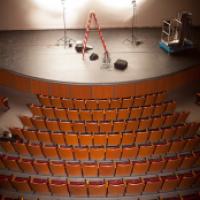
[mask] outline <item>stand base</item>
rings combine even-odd
[[[74,45],[72,44],[76,41],[74,39],[66,37],[63,37],[57,40],[57,45],[60,46],[64,46],[64,48],[69,47],[70,48]]]

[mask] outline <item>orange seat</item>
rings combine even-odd
[[[134,141],[135,143],[136,133],[132,132],[127,132],[129,133],[124,133],[122,134],[122,138],[121,145],[133,145]]]
[[[51,131],[59,131],[60,129],[59,124],[57,120],[49,120],[47,119],[46,121],[47,129]]]
[[[155,102],[156,98],[156,94],[150,94],[146,95],[144,106],[145,105],[146,106],[153,105]]]
[[[134,146],[124,146],[122,149],[122,154],[121,158],[124,159],[133,159],[137,157],[138,151],[139,150],[138,147]]]
[[[98,102],[94,99],[87,99],[89,100],[85,100],[86,109],[93,110],[98,109]]]
[[[100,122],[99,124],[100,132],[104,132],[109,133],[107,132],[112,132],[112,130],[113,124],[110,122]]]
[[[143,191],[145,186],[144,181],[140,178],[138,179],[132,179],[126,180],[126,196],[132,196],[141,194]]]
[[[53,132],[49,135],[51,135],[51,137],[53,144],[55,144],[64,145],[65,143],[64,137],[64,133],[62,132]]]
[[[78,146],[79,145],[78,136],[77,134],[73,133],[67,133],[65,136],[66,141],[67,145],[72,146]]]
[[[176,120],[176,124],[184,124],[188,117],[190,113],[191,112],[180,112]]]
[[[165,171],[172,171],[172,172],[176,170],[177,170],[177,167],[178,169],[181,163],[182,159],[182,158],[175,156],[171,156],[164,159],[166,159]]]
[[[30,117],[26,116],[19,116],[19,118],[21,121],[24,127],[33,128],[34,126]]]
[[[74,151],[75,159],[80,160],[88,160],[89,158],[88,148],[84,147],[82,148],[78,148],[78,147],[74,149]]]
[[[87,187],[85,183],[86,182],[83,182],[79,181],[81,182],[70,181],[68,185],[69,190],[71,197],[87,197]]]
[[[162,133],[163,133],[161,129],[154,129],[156,130],[152,130],[149,132],[149,136],[148,141],[152,143],[155,143],[160,141],[162,137]]]
[[[42,111],[44,115],[47,119],[55,119],[56,117],[54,112],[54,108],[50,107],[42,107]]]
[[[152,119],[152,123],[150,127],[152,129],[157,129],[163,126],[163,121],[164,123],[165,117],[163,116],[159,116],[157,117],[153,117]]]
[[[17,160],[18,162],[18,157],[10,156],[4,156],[2,159],[2,160],[4,164],[9,170],[14,171],[19,171],[17,172],[21,171],[20,167],[19,166]]]
[[[115,164],[112,162],[101,162],[103,163],[99,163],[99,176],[102,177],[110,177],[114,176],[115,170]]]
[[[25,177],[17,177],[13,176],[11,180],[11,182],[15,188],[18,192],[31,192],[31,189],[29,183],[29,178]]]
[[[67,114],[65,109],[61,108],[54,108],[55,117],[60,120],[68,120]]]
[[[39,144],[29,143],[28,142],[27,147],[30,153],[33,157],[44,157],[44,156],[41,149],[41,145]]]
[[[122,104],[122,100],[120,99],[111,99],[110,104],[110,108],[114,109],[117,108],[121,108]]]
[[[155,104],[159,104],[165,101],[167,95],[166,91],[163,91],[156,94]]]
[[[200,151],[196,151],[195,150],[194,155],[196,159],[196,163],[195,161],[194,166],[198,166],[196,167],[200,166]]]
[[[175,153],[182,152],[184,149],[185,143],[186,145],[186,140],[181,140],[177,139],[179,140],[174,140],[171,144],[169,151],[169,153]]]
[[[56,196],[63,196],[68,197],[69,195],[68,187],[67,186],[67,182],[64,180],[49,180],[49,187],[52,194]]]
[[[15,148],[14,150],[13,144],[9,141],[0,141],[0,144],[2,148],[4,151],[4,152],[9,153],[16,153]]]
[[[33,163],[34,167],[36,171],[39,175],[51,175],[51,173],[49,169],[49,165],[48,161],[40,160],[35,160]]]
[[[189,126],[187,134],[189,136],[193,136],[197,134],[195,133],[199,130],[200,124],[200,123],[194,122],[192,123],[190,123]]]
[[[164,159],[160,158],[156,159],[150,159],[150,165],[148,171],[150,173],[158,173],[162,171],[165,166],[165,162],[166,162]]]
[[[7,190],[11,191],[15,191],[15,190],[12,185],[11,182],[11,180],[12,176],[10,175],[6,175],[0,174],[0,188],[6,191]]]
[[[104,147],[92,147],[94,148],[90,148],[90,156],[91,160],[104,160],[105,156],[105,151]]]
[[[163,127],[169,127],[175,124],[177,117],[176,113],[174,114],[166,115],[165,118],[163,125]]]
[[[58,150],[59,157],[64,160],[73,160],[74,159],[73,152],[71,147],[67,147],[63,145],[59,146],[57,150]]]
[[[121,154],[122,150],[120,147],[108,147],[106,151],[106,159],[109,160],[116,160],[117,158],[117,160],[121,158]]]
[[[74,133],[75,132],[84,133],[86,132],[85,129],[85,124],[82,122],[76,122],[72,124],[73,128]]]
[[[177,125],[176,128],[175,136],[178,138],[186,136],[188,129],[188,125],[186,124],[179,124],[181,125]]]
[[[19,167],[23,170],[23,172],[27,173],[31,173],[32,174],[36,173],[34,168],[33,165],[33,160],[31,159],[24,159],[20,158],[19,160],[18,158],[18,163]]]
[[[81,147],[82,146],[91,146],[93,143],[93,135],[91,134],[85,133],[83,133],[79,135],[79,139]]]
[[[184,147],[184,151],[185,151],[189,152],[190,150],[190,152],[195,149],[198,149],[200,145],[200,137],[198,136],[194,137],[191,137],[187,138],[186,143]]]
[[[65,167],[65,165],[63,161],[50,161],[49,163],[49,167],[51,171],[51,173],[55,176],[66,176]]]
[[[89,110],[81,110],[79,111],[80,119],[80,120],[85,121],[92,121],[92,112]]]
[[[143,160],[133,161],[132,165],[133,163],[132,175],[139,175],[146,174],[149,167],[149,162],[145,159]]]
[[[105,112],[105,120],[108,121],[113,121],[117,119],[117,113],[116,109],[106,109]]]
[[[106,197],[107,189],[106,183],[103,181],[89,181],[88,186],[88,192],[90,197]]]
[[[27,148],[26,143],[25,143],[22,141],[15,141],[17,142],[13,142],[13,146],[18,154],[21,155],[29,155],[29,152]]]
[[[136,131],[138,128],[139,124],[139,120],[129,120],[128,122],[127,120],[126,126],[126,130],[124,130],[128,132],[131,131]]]
[[[104,121],[105,120],[104,115],[105,117],[105,113],[104,110],[93,110],[92,113],[94,122],[95,121]]]
[[[129,161],[120,161],[122,162],[117,162],[116,165],[116,171],[115,176],[130,176],[132,169],[132,163]]]
[[[171,114],[175,111],[176,107],[176,102],[174,101],[171,101],[167,102],[165,110],[165,113],[170,114]]]
[[[133,103],[133,99],[131,97],[129,98],[123,98],[122,101],[122,108],[128,108],[132,107]]]
[[[118,132],[116,133],[123,132],[125,131],[126,123],[123,121],[114,121],[113,124],[113,132]]]
[[[180,158],[182,158],[182,161],[180,166],[178,167],[181,169],[188,169],[192,168],[195,163],[195,162],[197,159],[197,158],[194,154],[190,153],[185,154],[181,155],[180,154]]]
[[[34,178],[31,177],[30,183],[31,187],[32,188],[34,192],[44,194],[49,194],[50,190],[49,192],[48,183],[48,181],[46,179]]]
[[[133,107],[140,107],[144,105],[145,101],[145,97],[143,96],[138,96],[140,97],[135,97],[133,100]]]
[[[140,119],[140,121],[138,129],[141,130],[145,130],[151,127],[152,119],[150,118],[143,118],[145,119]]]
[[[0,155],[0,170],[3,169],[1,170],[5,169],[6,169],[6,168],[3,162],[3,155]]]
[[[86,109],[85,101],[82,99],[74,99],[74,103],[75,109]]]
[[[57,149],[55,145],[43,145],[43,152],[45,156],[45,157],[53,159],[58,158]]]
[[[44,118],[43,118],[36,117],[32,118],[33,123],[35,127],[39,130],[46,130],[47,128],[46,123],[44,119]],[[31,128],[30,126],[29,128]]]
[[[59,126],[61,131],[67,132],[71,132],[72,130],[72,126],[71,122],[65,121],[59,121]]]
[[[34,142],[38,142],[37,131],[36,130],[26,129],[28,130],[24,129],[23,130],[23,134],[26,140],[29,140]]]
[[[97,163],[93,162],[87,162],[82,164],[83,176],[86,177],[96,177],[98,174],[98,167]]]
[[[63,107],[69,109],[74,109],[74,104],[72,99],[62,98],[61,97],[61,102]]]
[[[130,119],[136,119],[141,117],[142,113],[142,107],[134,107],[136,108],[131,108],[130,113]]]
[[[118,110],[117,120],[125,120],[129,119],[130,111],[130,110],[128,107],[127,109],[123,108],[122,110],[122,108]]]
[[[79,162],[68,162],[65,164],[66,166],[67,173],[69,177],[81,177],[82,175],[82,170],[81,166]]]
[[[19,138],[24,138],[24,134],[23,129],[15,127],[10,127],[9,129],[12,134],[12,135],[17,136],[19,136]]]
[[[51,144],[52,143],[50,135],[51,134],[50,131],[40,131],[40,129],[37,133],[38,140],[43,143],[47,144]]]
[[[86,132],[91,133],[98,133],[99,131],[99,126],[97,122],[86,122]]]
[[[144,178],[145,185],[144,192],[145,193],[156,193],[160,191],[162,185],[162,181],[160,177],[153,177],[149,178]]]
[[[151,117],[152,116],[154,107],[152,106],[146,106],[144,107],[143,108],[141,118]]]
[[[78,110],[68,110],[67,113],[68,119],[72,121],[77,121],[81,118],[79,118],[79,114]]]
[[[136,136],[135,143],[138,144],[145,144],[147,141],[149,136],[149,132],[147,131],[138,131],[137,133],[136,131]]]
[[[51,96],[50,98],[52,106],[56,108],[62,108],[63,107],[61,102],[61,98],[59,97]]]
[[[154,107],[153,114],[151,115],[155,116],[159,116],[163,114],[165,109],[165,105],[166,106],[163,102],[162,104],[155,105]]]
[[[172,138],[176,135],[175,131],[176,133],[176,128],[174,127],[166,127],[168,128],[164,128],[163,131],[162,139],[167,141],[172,140]]]
[[[46,105],[44,106],[51,107],[52,106],[50,97],[46,95],[38,94],[40,95],[37,95],[39,102],[40,100],[41,105]]]
[[[42,117],[43,115],[42,111],[42,107],[37,105],[31,104],[29,105],[28,106],[30,110],[33,115],[33,116],[37,116]]]
[[[155,145],[155,149],[153,153],[155,155],[163,155],[168,153],[169,149],[171,144],[167,142],[160,142]]]
[[[163,181],[162,189],[161,187],[162,192],[167,192],[172,191],[176,189],[179,182],[179,180],[177,176],[173,175],[169,176],[165,176],[161,177]]]
[[[93,137],[94,145],[97,146],[102,146],[107,145],[107,134],[105,133],[101,133],[99,134],[94,134]]]
[[[122,134],[120,133],[112,133],[108,134],[108,140],[107,145],[110,146],[117,146],[121,144],[121,142]]]
[[[108,197],[115,197],[124,196],[125,189],[125,185],[123,181],[121,180],[111,180],[109,181],[108,182]]]
[[[98,101],[99,109],[108,109],[110,107],[110,103],[109,99],[101,99]]]
[[[146,144],[147,145],[140,145],[139,147],[139,151],[137,156],[140,157],[147,157],[152,155],[154,151],[155,146],[154,145],[150,145]]]
[[[180,181],[178,187],[178,189],[188,189],[192,187],[192,186],[195,182],[196,177],[195,176],[192,172],[187,172],[189,173],[179,174],[178,177]]]

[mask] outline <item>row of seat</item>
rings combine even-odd
[[[176,139],[192,137],[196,135],[200,125],[200,123],[187,123],[176,126],[151,130],[136,131],[132,132],[120,133],[78,133],[80,134],[74,133],[68,133],[60,131],[53,132],[49,131],[41,131],[30,129],[22,129],[14,127],[9,129],[13,135],[17,135],[21,138],[27,141],[36,142],[40,142],[46,144],[53,144],[73,146],[111,146],[130,145],[134,145],[150,143],[154,144],[163,141],[171,141],[172,139]]]
[[[132,97],[125,98],[105,99],[70,99],[59,97],[42,95],[42,94],[37,95],[38,99],[42,106],[43,105],[44,105],[48,107],[67,108],[72,109],[98,109],[119,108],[124,108],[135,107],[144,106],[162,103],[164,101],[165,101],[167,94],[166,91],[150,94],[148,94],[144,96]]]
[[[166,115],[162,115],[158,117],[153,117],[136,119],[124,121],[107,121],[95,122],[97,121],[83,122],[85,121],[76,122],[57,120],[51,120],[43,118],[37,117],[20,116],[21,121],[24,127],[29,128],[41,130],[59,131],[72,132],[77,132],[81,133],[90,132],[94,133],[103,132],[121,132],[138,130],[155,129],[162,127],[169,127],[173,125],[185,123],[186,120],[188,116],[188,113],[184,112],[179,112],[181,113],[175,113]]]
[[[70,180],[61,180],[49,179],[30,177],[17,177],[13,175],[0,175],[0,187],[9,190],[16,190],[20,192],[33,192],[41,194],[49,194],[51,193],[57,196],[85,197],[106,197],[133,196],[133,195],[149,193],[166,192],[177,190],[189,189],[192,187],[198,188],[200,184],[200,171],[193,171],[191,172],[185,173],[177,175],[159,176],[155,176],[143,179],[139,178],[128,179],[106,180],[98,179],[100,180],[84,180],[80,181]]]
[[[174,101],[170,101],[165,103],[141,107],[128,108],[110,109],[89,110],[83,109],[85,110],[79,110],[60,108],[48,107],[44,106],[40,106],[33,104],[29,104],[28,106],[33,115],[34,116],[45,117],[49,119],[58,119],[62,120],[79,121],[96,121],[117,120],[123,120],[139,118],[143,118],[153,116],[158,116],[165,113],[166,114],[170,114],[174,112],[176,108],[176,102]]]
[[[32,143],[26,143],[19,141],[12,142],[8,141],[0,141],[1,146],[6,153],[12,153],[10,154],[16,153],[20,155],[38,157],[44,157],[54,159],[79,160],[111,160],[130,159],[141,158],[169,154],[174,154],[184,152],[191,152],[194,150],[199,149],[200,143],[200,137],[196,135],[196,137],[184,139],[180,139],[174,140],[170,142],[162,142],[154,145],[150,144],[136,146],[104,147],[74,147],[62,145],[48,145]]]
[[[72,162],[49,160],[40,160],[28,158],[22,158],[15,156],[0,155],[0,169],[6,169],[14,171],[23,172],[29,174],[33,174],[46,175],[76,177],[108,177],[121,176],[119,177],[151,174],[155,174],[165,172],[173,172],[177,170],[186,170],[200,167],[200,152],[196,152],[194,153],[189,153],[177,156],[169,156],[162,158],[161,157],[149,159],[145,159],[130,161],[119,161],[115,162],[111,161],[103,162],[102,161],[98,162],[90,161],[92,162]]]

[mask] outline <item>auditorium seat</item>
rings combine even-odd
[[[31,187],[35,193],[45,194],[49,194],[50,192],[48,187],[48,183],[47,179],[35,178],[31,177],[30,182]]]
[[[34,157],[44,157],[41,147],[41,145],[39,144],[33,143],[29,143],[28,142],[27,147],[29,151],[33,158]]]
[[[189,173],[178,174],[179,179],[180,181],[178,187],[178,189],[182,190],[191,188],[195,181],[195,177],[196,178],[192,172],[187,172]]]
[[[99,99],[98,101],[99,109],[109,109],[110,107],[110,103],[109,99]]]
[[[191,124],[190,122],[189,128],[187,134],[188,136],[192,136],[196,135],[196,134],[199,129],[200,125],[199,121],[198,123],[196,122],[192,122]]]
[[[57,150],[60,158],[64,160],[73,160],[74,159],[73,152],[71,147],[67,147],[63,145],[60,145]]]
[[[51,96],[50,98],[51,104],[53,107],[58,108],[62,108],[63,107],[61,102],[61,98],[59,97]]]
[[[70,181],[68,185],[69,190],[71,197],[87,197],[87,187],[85,183],[86,182],[80,181]]]
[[[59,126],[61,131],[67,132],[67,133],[72,131],[72,126],[71,122],[65,121],[61,121],[63,120],[59,121]]]
[[[122,176],[120,177],[126,176],[130,176],[132,169],[132,163],[129,161],[118,161],[120,162],[116,162],[116,169],[115,176]]]
[[[99,133],[99,124],[96,122],[86,122],[85,124],[86,128],[86,132],[91,133]]]
[[[54,111],[55,110],[51,107],[42,107],[42,112],[45,118],[46,117],[48,119],[55,119],[56,117]]]
[[[67,133],[65,136],[65,137],[67,144],[67,145],[72,146],[78,146],[79,145],[78,136],[77,134],[71,133]]]
[[[122,108],[128,108],[132,107],[133,103],[133,98],[131,97],[127,98],[123,98],[122,101]]]
[[[134,146],[124,146],[122,149],[122,154],[121,158],[124,159],[133,159],[137,157],[138,151],[139,150],[138,147]]]
[[[172,141],[171,145],[169,149],[169,153],[173,153],[182,152],[184,149],[185,143],[186,145],[186,140],[177,139],[177,140]]]
[[[74,132],[83,133],[87,132],[86,131],[85,128],[85,124],[82,122],[75,122],[72,124],[73,130]]]
[[[105,151],[104,147],[94,147],[90,148],[90,156],[91,160],[104,160],[105,156]]]
[[[156,155],[163,155],[168,153],[171,143],[167,142],[160,142],[155,144],[155,148],[153,154]]]
[[[81,133],[83,134],[79,134],[78,138],[79,136],[79,141],[81,146],[91,146],[93,143],[93,135],[89,133]]]
[[[122,138],[121,145],[127,146],[125,145],[133,145],[134,141],[135,143],[136,133],[132,132],[127,132],[126,134],[125,131],[122,135]]]
[[[38,94],[37,96],[39,101],[41,104],[42,105],[49,107],[52,107],[51,101],[50,97],[46,95]]]
[[[94,122],[95,121],[104,121],[105,120],[104,115],[105,117],[105,113],[104,110],[93,110],[92,113]]]
[[[177,113],[173,113],[175,114],[170,114],[165,116],[165,119],[163,123],[163,127],[169,127],[175,124],[177,117]]]
[[[35,169],[38,174],[45,175],[51,175],[49,167],[49,162],[44,160],[37,160],[33,161],[33,164]]]
[[[51,172],[54,176],[66,176],[65,167],[65,163],[62,161],[49,161],[49,168]]]
[[[74,147],[74,151],[75,159],[78,160],[88,160],[89,159],[89,155],[88,148],[86,147],[79,147],[81,148],[76,147],[75,149]]]
[[[23,139],[24,137],[23,129],[16,127],[9,127],[9,129],[12,135],[17,136],[19,136],[19,138]]]
[[[98,181],[89,181],[88,186],[88,192],[90,197],[106,197],[107,193],[107,187],[105,182],[104,181],[100,181],[96,180]]]
[[[153,158],[155,159],[150,159],[149,162],[149,166],[148,173],[157,173],[162,172],[162,171],[165,166],[165,160],[162,158],[155,158],[157,159]]]
[[[112,132],[112,130],[113,124],[110,122],[100,122],[99,124],[100,132],[106,132],[104,133]]]
[[[50,135],[50,131],[40,131],[40,129],[37,133],[38,140],[43,143],[46,144],[51,144],[52,142]]]
[[[110,99],[110,107],[111,109],[120,108],[122,107],[122,100],[120,99]]]
[[[34,125],[34,127],[35,127],[39,130],[47,130],[47,128],[46,123],[44,118],[34,117],[33,116],[32,121]],[[33,128],[31,127],[29,126],[29,128]]]
[[[172,139],[176,134],[176,128],[174,127],[165,127],[167,128],[163,128],[163,132],[162,139],[168,141]]]
[[[138,128],[139,124],[139,120],[129,120],[128,122],[127,120],[126,126],[126,130],[125,131],[127,132],[132,131],[136,131]]]
[[[31,159],[20,158],[18,159],[18,163],[19,167],[24,171],[22,172],[33,174],[37,173],[36,172],[33,166],[33,160]]]
[[[30,192],[32,191],[30,186],[29,183],[29,178],[25,177],[17,177],[13,176],[11,180],[11,182],[17,191],[22,192]]]
[[[67,173],[69,177],[82,177],[82,170],[81,166],[79,162],[68,162],[65,164]]]
[[[60,129],[59,124],[57,120],[51,120],[47,119],[46,122],[47,129],[51,131],[59,131]]]
[[[158,104],[154,106],[154,108],[152,116],[159,116],[163,114],[164,113],[166,104],[162,103],[163,104]]]
[[[67,109],[74,109],[74,103],[72,99],[62,98],[61,97],[61,102],[63,107]]]
[[[176,138],[180,138],[186,136],[189,126],[189,124],[180,124],[176,126],[175,136]]]
[[[142,158],[145,157],[151,156],[153,154],[155,146],[153,145],[147,144],[143,144],[145,145],[140,145],[139,148],[138,155],[137,156]]]
[[[9,175],[0,174],[0,188],[4,190],[14,191],[14,188],[12,184],[11,185],[11,180],[12,176],[10,175]]]
[[[200,137],[198,136],[194,137],[190,137],[186,138],[186,143],[183,150],[189,152],[190,152],[195,149],[199,149],[200,145]]]
[[[99,163],[99,176],[102,177],[113,177],[115,173],[115,164],[112,162],[103,162]]]
[[[58,158],[57,147],[54,145],[43,145],[42,148],[44,155],[46,158],[57,159]]]
[[[138,131],[136,134],[135,143],[138,144],[145,144],[147,142],[149,135],[149,131],[145,130],[147,131]]]
[[[119,110],[118,108],[117,120],[125,120],[129,119],[130,109],[128,108],[120,108]]]
[[[109,160],[117,160],[121,158],[121,148],[119,147],[108,147],[106,150],[106,159]]]
[[[97,163],[93,162],[84,162],[86,163],[82,163],[82,169],[84,178],[85,177],[94,177],[98,176],[98,167]]]
[[[80,110],[79,112],[80,120],[83,121],[92,121],[92,112],[89,110]]]
[[[98,108],[98,104],[96,100],[94,99],[87,99],[89,100],[85,100],[86,109],[93,110],[99,109]]]
[[[178,156],[171,156],[164,158],[166,159],[166,163],[165,168],[164,170],[167,171],[172,171],[172,172],[177,170],[181,164],[182,158],[181,158]]]
[[[156,94],[147,94],[145,99],[144,106],[149,106],[155,104],[156,96]]]
[[[37,131],[35,130],[27,129],[23,129],[23,134],[25,139],[33,142],[38,142],[39,141],[37,135]]]
[[[139,97],[135,97],[133,100],[133,107],[140,107],[144,105],[145,101],[145,97],[143,96],[138,96]]]
[[[150,118],[142,118],[144,119],[140,119],[140,121],[139,125],[138,130],[145,130],[151,127],[152,121],[152,119]]]
[[[21,121],[24,127],[33,128],[34,126],[30,117],[26,116],[19,116],[19,118]]]
[[[97,133],[93,135],[94,146],[102,146],[107,145],[107,134],[105,133]]]
[[[12,141],[0,141],[0,144],[2,148],[4,151],[4,152],[8,153],[12,153],[11,154],[13,153],[17,153],[16,152],[11,142]]]
[[[162,176],[161,179],[162,177],[163,184],[161,190],[163,192],[167,192],[172,191],[176,189],[180,180],[179,179],[176,175],[170,175],[172,176],[168,175],[170,176]]]
[[[65,109],[61,108],[54,108],[55,117],[60,120],[68,120],[67,114]]]
[[[117,113],[116,109],[106,109],[105,112],[105,121],[113,121],[117,119]]]
[[[200,167],[200,150],[196,151],[194,151],[194,156],[196,157],[196,161],[194,165],[198,167],[199,165]]]
[[[190,113],[191,112],[180,112],[176,120],[176,124],[184,124],[188,117]]]
[[[43,117],[42,106],[35,105],[33,104],[29,104],[28,106],[30,110],[33,115],[34,116]]]
[[[0,154],[0,170],[6,169],[6,168],[3,162],[3,155]]]
[[[52,181],[50,178],[49,183],[49,188],[51,192],[54,196],[59,196],[68,197],[69,195],[69,193],[67,183],[65,180],[57,180],[53,179]]]
[[[66,143],[65,144],[64,133],[62,132],[51,132],[50,137],[51,135],[51,139],[53,143],[54,144],[65,145]]]
[[[124,132],[125,131],[126,123],[123,121],[114,121],[113,124],[113,130],[111,131],[119,133],[120,132]]]
[[[151,117],[152,116],[154,107],[152,106],[145,106],[144,108],[143,106],[141,118]]]
[[[20,141],[16,141],[12,143],[14,144],[13,145],[17,153],[20,155],[28,156],[29,154],[29,152],[27,148],[26,143]]]
[[[194,164],[197,159],[197,158],[194,154],[190,153],[185,154],[181,155],[180,154],[180,158],[182,158],[182,161],[179,167],[181,169],[187,169],[192,168]]]
[[[117,146],[121,144],[121,142],[122,134],[120,133],[112,133],[108,134],[108,140],[107,145],[110,146]]]
[[[165,112],[166,114],[170,114],[174,113],[174,112],[176,108],[176,102],[174,101],[169,101],[166,105]]]
[[[130,119],[136,119],[141,117],[142,113],[142,107],[133,107],[135,108],[131,108],[130,113]]]
[[[144,181],[140,178],[136,178],[138,179],[132,179],[126,180],[126,196],[132,196],[139,195],[143,192],[145,185]]]
[[[145,187],[143,192],[146,193],[156,193],[160,191],[162,185],[162,181],[160,177],[152,177],[150,178],[144,178],[145,186]]]
[[[162,131],[161,129],[155,129],[150,131],[149,132],[149,136],[148,141],[152,143],[156,143],[160,141],[162,137],[163,132]]]
[[[71,121],[79,121],[80,117],[79,119],[79,114],[78,110],[71,110],[73,109],[67,111],[68,120],[69,119]]]
[[[17,160],[18,162],[18,157],[12,156],[4,156],[2,159],[4,164],[9,170],[17,172],[21,171],[21,168],[19,166]]]
[[[163,126],[163,125],[165,118],[165,117],[161,115],[162,116],[154,117],[152,119],[151,127],[149,128],[153,129],[157,129]]]
[[[75,109],[86,109],[85,101],[82,99],[74,99],[74,105]]]
[[[145,159],[142,160],[134,161],[131,163],[133,164],[132,173],[133,176],[138,175],[142,175],[146,174],[149,167],[149,162]]]
[[[117,197],[124,196],[125,189],[125,185],[123,181],[124,180],[111,180],[109,181],[108,182],[108,197]]]

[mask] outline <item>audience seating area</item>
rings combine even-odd
[[[156,200],[165,200],[170,192],[177,193],[172,199],[199,199],[199,194],[193,192],[199,190],[200,184],[200,136],[198,131],[200,126],[200,122],[188,122],[189,111],[176,112],[176,101],[168,100],[166,91],[138,97],[128,97],[119,99],[68,99],[60,97],[37,95],[39,103],[27,105],[33,116],[19,115],[23,127],[10,127],[10,133],[19,137],[12,140],[4,139],[0,141],[1,152],[0,157],[0,188],[9,191],[35,195],[49,195],[67,197],[103,198],[128,197],[139,195],[138,199],[147,194],[157,194]],[[187,195],[183,192],[190,191]]]

